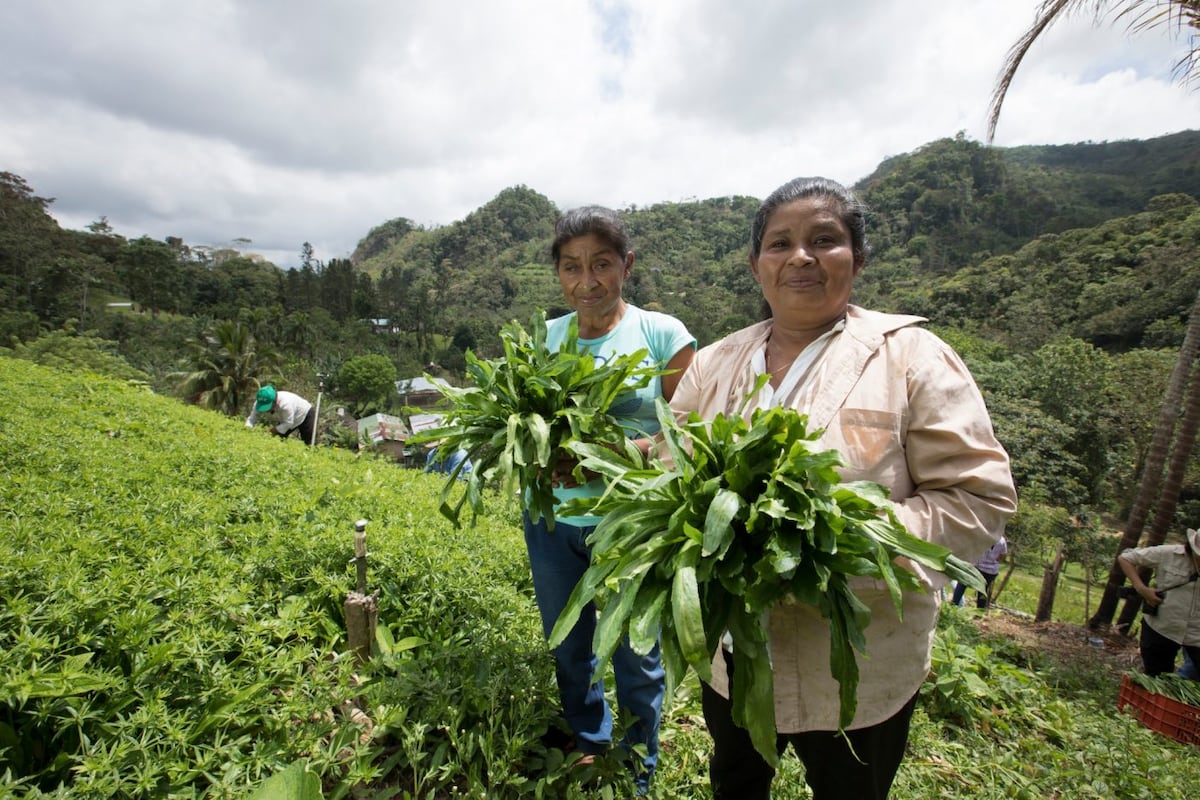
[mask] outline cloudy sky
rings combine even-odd
[[[124,237],[180,237],[190,245],[227,246],[238,239],[281,266],[295,266],[302,243],[311,242],[320,260],[346,256],[372,227],[399,216],[430,227],[459,220],[507,187],[525,184],[562,208],[593,202],[617,207],[733,195],[763,196],[791,176],[821,174],[850,184],[870,173],[883,159],[960,132],[983,141],[989,97],[1008,48],[1032,22],[1038,0],[553,0],[53,0],[4,0],[0,7],[0,168],[22,176],[39,196],[56,198],[50,210],[64,227],[81,229],[102,216]],[[1200,94],[1172,82],[1172,69],[1189,44],[1170,29],[1130,35],[1123,24],[1081,16],[1053,28],[1027,57],[1005,105],[995,143],[1004,146],[1147,138],[1200,127]]]

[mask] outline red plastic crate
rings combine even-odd
[[[1118,711],[1129,705],[1133,714],[1143,725],[1172,739],[1187,744],[1200,745],[1200,708],[1195,707],[1149,691],[1132,682],[1129,676],[1125,674],[1120,687],[1117,705]]]

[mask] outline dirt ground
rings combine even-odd
[[[1086,663],[1092,667],[1104,665],[1116,675],[1141,666],[1136,639],[1128,637],[1114,631],[1101,632],[1088,630],[1082,625],[1058,622],[1035,622],[1031,617],[1000,608],[995,608],[975,620],[978,629],[986,635],[1015,641],[1023,648],[1042,653],[1063,665]]]

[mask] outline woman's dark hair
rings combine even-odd
[[[866,208],[852,191],[834,181],[819,177],[806,178],[802,177],[792,180],[779,187],[761,203],[752,223],[751,236],[751,253],[756,256],[761,249],[765,226],[772,213],[781,206],[800,199],[813,196],[823,197],[837,204],[839,216],[851,235],[852,249],[857,267],[865,265],[870,250],[866,239],[865,220]]]
[[[557,270],[562,247],[569,241],[577,237],[593,234],[605,241],[615,250],[622,259],[626,258],[631,250],[630,240],[621,216],[614,210],[598,206],[586,206],[564,212],[557,221],[550,251],[552,262]]]

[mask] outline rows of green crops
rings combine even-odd
[[[119,382],[46,370],[22,361],[0,360],[0,797],[178,797],[387,798],[627,796],[631,782],[615,758],[582,769],[540,741],[556,712],[553,672],[532,598],[519,521],[512,507],[498,502],[476,527],[455,531],[437,511],[442,479],[338,450],[311,449]],[[905,763],[892,796],[900,800],[968,794],[976,799],[1048,797],[1069,786],[1072,798],[1188,798],[1200,779],[1196,750],[1153,733],[1115,711],[1116,679],[1080,663],[1064,670],[1005,644],[978,640],[969,609],[947,609]],[[708,743],[693,675],[665,707],[660,765],[651,796],[663,799],[706,797]],[[353,524],[368,519],[369,591],[378,592],[381,635],[373,661],[358,667],[346,651],[342,602],[354,585]],[[783,758],[774,796],[787,800],[808,797],[799,763]]]
[[[409,791],[472,781],[458,772],[462,758],[489,784],[528,780],[514,769],[553,713],[543,696],[552,678],[530,592],[523,547],[514,525],[496,524],[455,532],[436,511],[436,479],[340,451],[315,451],[139,389],[92,376],[64,376],[12,359],[0,360],[0,593],[0,794],[54,792],[76,796],[235,796],[299,760],[336,795],[354,785],[382,780]],[[342,599],[354,587],[353,522],[368,519],[369,590],[378,592],[383,640],[399,642],[358,677],[345,651]],[[505,736],[474,744],[462,741],[461,731],[503,727]],[[349,720],[342,705],[355,698],[371,722]],[[443,754],[456,751],[450,771]]]

